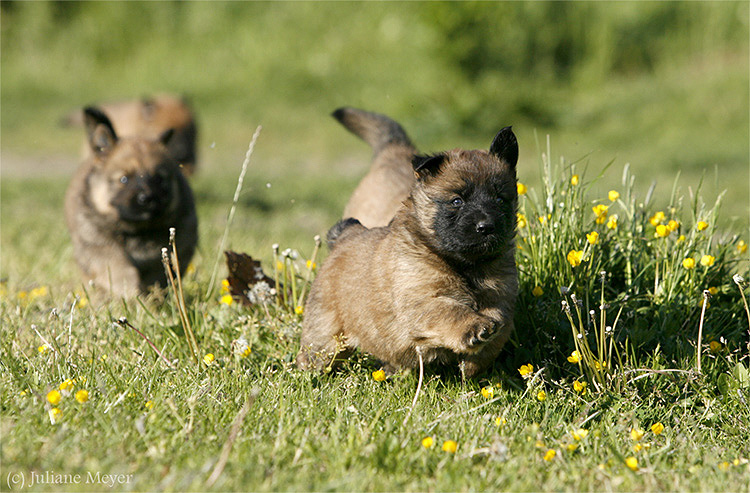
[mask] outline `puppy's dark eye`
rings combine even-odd
[[[463,205],[464,203],[463,199],[459,197],[455,197],[451,202],[451,206],[452,205],[455,207],[459,207]]]
[[[127,184],[128,182],[128,177],[124,175],[118,180],[123,184]]]

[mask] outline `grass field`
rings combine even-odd
[[[747,491],[750,480],[750,322],[747,313],[750,173],[748,163],[748,9],[746,3],[621,3],[604,8],[592,3],[364,3],[3,3],[0,103],[0,441],[0,490],[67,491],[227,490],[278,491],[494,491],[498,490]],[[247,309],[222,297],[223,263],[211,284],[225,229],[228,248],[257,256],[269,272],[278,260],[303,283],[316,236],[333,224],[368,163],[369,150],[326,115],[343,104],[385,112],[402,122],[422,150],[488,146],[498,128],[512,123],[521,143],[518,259],[521,288],[515,335],[491,372],[467,382],[451,369],[428,368],[419,394],[417,372],[376,379],[379,362],[359,353],[333,374],[302,373],[294,367],[302,318],[292,301]],[[189,319],[198,339],[197,359],[191,353],[170,291],[132,300],[109,300],[81,285],[63,218],[62,197],[77,160],[83,131],[57,126],[61,115],[85,103],[163,91],[189,93],[200,121],[199,172],[191,182],[198,206],[200,242],[185,284]],[[245,152],[256,125],[263,125],[231,226],[226,222]],[[298,261],[274,257],[273,243],[299,252]],[[166,364],[145,338],[173,363]]]

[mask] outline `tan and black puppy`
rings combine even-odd
[[[190,187],[167,148],[173,133],[169,129],[156,140],[139,137],[119,138],[107,116],[96,108],[89,107],[84,110],[84,122],[92,155],[79,167],[67,190],[65,204],[66,221],[73,241],[75,258],[86,278],[116,295],[129,296],[145,290],[153,284],[165,285],[166,281],[160,250],[168,244],[170,227],[176,228],[176,243],[181,267],[186,268],[193,254],[197,240],[197,217]]]
[[[160,94],[136,100],[128,100],[108,103],[96,106],[108,116],[117,135],[121,137],[140,137],[155,140],[168,130],[172,130],[173,134],[167,145],[167,149],[172,157],[179,165],[185,175],[189,176],[194,173],[196,165],[197,124],[191,107],[183,97],[169,94]],[[63,124],[80,126],[84,124],[84,113],[76,110],[64,119]],[[88,159],[91,155],[90,144],[86,141],[83,147],[83,158]]]
[[[297,364],[301,368],[326,368],[337,356],[358,347],[381,360],[389,371],[417,366],[420,351],[425,361],[457,362],[467,376],[474,376],[492,364],[513,330],[513,315],[518,283],[514,257],[517,201],[516,166],[518,155],[517,140],[510,127],[505,127],[494,139],[489,150],[453,150],[430,156],[415,156],[412,160],[416,181],[411,193],[387,227],[367,229],[354,219],[341,220],[329,232],[329,245],[332,249],[313,284],[307,303]]]
[[[396,122],[384,115],[346,107],[334,111],[333,116],[350,131],[361,138],[371,146],[374,154],[372,164],[368,173],[361,181],[353,193],[344,209],[343,218],[356,218],[364,226],[368,228],[386,226],[408,196],[415,181],[414,172],[411,165],[412,157],[416,154],[416,150],[402,127]]]

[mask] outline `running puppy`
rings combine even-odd
[[[144,291],[153,284],[166,285],[166,279],[160,250],[168,244],[170,227],[176,228],[176,243],[180,264],[183,269],[189,264],[197,242],[197,218],[190,187],[167,148],[174,132],[167,130],[156,141],[140,137],[118,138],[108,117],[97,108],[89,107],[84,110],[84,122],[91,154],[78,169],[67,190],[65,204],[66,221],[73,241],[75,258],[85,277],[115,295],[130,296]]]

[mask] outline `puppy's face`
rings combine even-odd
[[[129,139],[118,139],[106,116],[91,109],[86,109],[86,121],[89,132],[89,141],[93,151],[95,163],[88,179],[89,192],[92,205],[100,214],[136,225],[145,224],[170,212],[176,207],[178,182],[175,175],[179,172],[176,164],[168,154],[165,145],[171,136],[171,132],[166,132],[158,142],[135,138]]]
[[[517,198],[516,174],[517,148],[515,137],[508,127],[499,133],[489,151],[475,151],[455,150],[431,156],[416,156],[413,165],[419,177],[414,196],[421,224],[430,232],[432,247],[443,256],[459,262],[472,264],[496,257],[507,248],[515,235]]]

